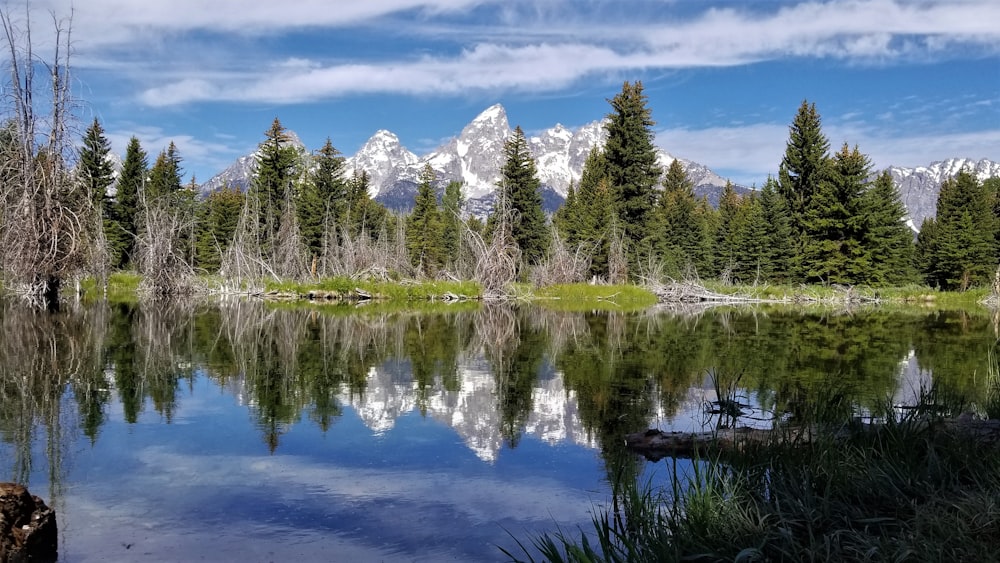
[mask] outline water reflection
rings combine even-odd
[[[287,459],[268,465],[248,452],[227,455],[221,419],[232,426],[232,416],[192,417],[195,401],[214,394],[230,398],[249,418],[260,455],[286,454],[306,446],[288,443],[292,429],[307,426],[321,439],[331,436],[377,450],[390,466],[402,445],[391,442],[393,428],[416,417],[450,430],[480,461],[495,465],[502,453],[520,451],[531,436],[523,465],[543,464],[564,453],[539,448],[581,447],[601,456],[594,469],[607,480],[641,471],[642,463],[623,449],[622,435],[651,426],[690,430],[712,421],[703,405],[731,392],[760,412],[800,418],[821,402],[833,414],[862,411],[877,414],[895,402],[911,402],[932,379],[939,392],[966,399],[973,407],[984,394],[990,351],[995,341],[993,318],[968,312],[749,309],[704,311],[695,315],[661,313],[565,313],[540,308],[466,305],[422,311],[276,308],[254,301],[189,302],[99,303],[53,314],[40,314],[11,303],[0,304],[0,458],[4,472],[17,481],[45,480],[58,511],[66,481],[73,482],[74,455],[81,441],[96,452],[121,436],[116,420],[128,427],[147,421],[175,427],[187,412],[210,468],[248,478],[289,463]],[[185,473],[179,459],[158,448],[155,436],[143,436],[141,465],[157,464],[162,474],[213,475],[205,466]],[[435,458],[441,435],[418,445],[436,472],[455,460]],[[421,493],[408,489],[406,510],[434,512],[414,497],[441,495],[430,486]],[[368,429],[369,437],[358,439],[355,419]],[[232,470],[242,459],[253,459],[250,469]],[[582,483],[580,491],[598,490],[599,483]],[[347,475],[330,467],[330,478]],[[337,490],[338,498],[352,498],[346,490]]]

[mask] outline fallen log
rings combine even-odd
[[[14,483],[0,483],[0,563],[28,561],[56,561],[58,537],[55,513],[39,497],[31,495],[24,486]]]
[[[725,428],[712,431],[692,432],[669,432],[653,429],[625,435],[625,443],[628,448],[654,462],[666,457],[689,458],[714,452],[725,453],[737,452],[746,446],[773,443],[778,439],[787,444],[804,445],[821,436],[842,440],[858,433],[877,432],[885,428],[885,423],[857,423],[831,428],[824,428],[797,426],[784,426],[768,429],[745,427]],[[898,424],[911,424],[910,429],[916,431],[926,430],[931,427],[946,432],[954,432],[974,440],[984,447],[1000,447],[1000,419],[979,420],[967,414],[954,419],[940,419],[934,420],[916,419]]]

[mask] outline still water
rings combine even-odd
[[[979,409],[996,340],[995,318],[987,312],[785,309],[720,309],[696,312],[571,312],[463,304],[417,311],[338,307],[279,308],[256,302],[77,304],[58,314],[39,313],[8,302],[0,306],[0,479],[24,482],[58,511],[61,561],[148,560],[400,561],[497,560],[542,531],[586,529],[594,512],[610,503],[610,479],[624,475],[661,480],[676,464],[650,464],[623,451],[623,434],[648,428],[692,430],[724,424],[768,425],[774,417],[794,418],[818,403],[834,410],[875,414],[910,404],[927,388]],[[737,421],[706,413],[720,394],[743,404]]]

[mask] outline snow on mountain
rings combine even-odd
[[[415,182],[419,176],[418,157],[403,146],[395,134],[386,130],[379,130],[369,139],[355,155],[347,159],[345,169],[350,175],[357,171],[366,171],[369,175],[371,184],[371,195],[375,197],[386,188],[401,180],[410,180]]]
[[[428,154],[421,157],[406,149],[395,134],[386,130],[378,130],[356,154],[346,160],[345,172],[352,175],[356,169],[369,173],[371,195],[391,209],[404,210],[412,206],[421,171],[428,164],[436,172],[440,189],[449,181],[461,181],[466,202],[466,212],[484,217],[492,207],[504,157],[504,144],[512,133],[504,107],[497,103],[477,115],[457,136]],[[527,137],[528,146],[536,160],[538,175],[542,183],[544,205],[547,211],[554,211],[563,200],[570,184],[579,181],[586,158],[593,148],[603,146],[606,139],[605,121],[599,120],[572,130],[560,124]],[[911,224],[917,228],[925,217],[933,216],[941,182],[964,168],[970,170],[981,180],[1000,175],[1000,162],[954,158],[915,168],[890,167],[890,171],[909,212]],[[246,189],[258,163],[255,153],[240,158],[228,168],[204,184],[201,193],[208,193],[225,185]],[[697,195],[707,197],[715,205],[727,181],[702,164],[679,158],[693,184]],[[665,169],[676,157],[660,149],[657,162]],[[305,147],[294,133],[290,132],[290,143],[305,151]],[[737,186],[743,193],[749,189]]]
[[[983,159],[977,161],[965,158],[953,158],[942,161],[934,162],[929,165],[914,168],[892,167],[888,169],[900,193],[901,198],[909,214],[909,222],[912,229],[918,230],[924,219],[935,215],[937,199],[942,182],[953,177],[963,170],[968,170],[981,181],[994,177],[1000,177],[1000,162]]]

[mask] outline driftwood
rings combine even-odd
[[[672,282],[668,284],[653,284],[649,289],[657,298],[658,302],[671,304],[686,303],[758,303],[771,302],[768,300],[744,296],[723,294],[711,291],[700,285],[692,282]]]
[[[714,431],[694,432],[669,432],[653,429],[626,435],[625,442],[628,448],[652,461],[658,461],[666,457],[687,458],[712,452],[726,453],[737,452],[746,446],[771,443],[780,439],[786,443],[806,445],[819,436],[832,437],[836,440],[844,439],[857,432],[878,432],[886,425],[877,423],[859,423],[832,429],[823,429],[815,427],[787,426],[770,429],[758,429],[747,427],[727,428]],[[985,447],[1000,447],[1000,419],[978,420],[969,415],[964,415],[955,419],[937,420],[914,420],[904,424],[912,424],[915,430],[925,429],[932,426],[943,431],[955,432],[971,438]]]

